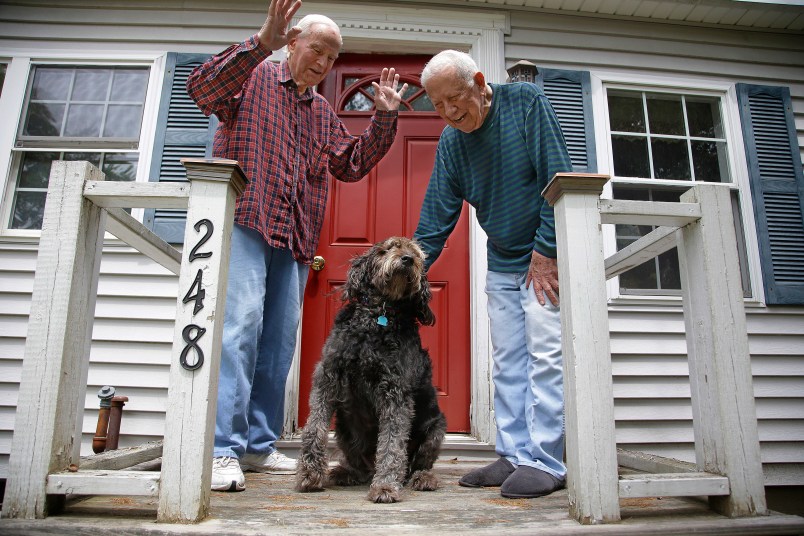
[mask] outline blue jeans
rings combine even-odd
[[[493,371],[495,416],[497,427],[496,452],[516,466],[523,465],[534,467],[561,479],[565,478],[566,468],[563,462],[564,438],[563,372],[562,365],[560,309],[547,301],[545,307],[538,304],[533,287],[525,288],[526,274],[501,273],[488,271],[486,285],[494,365]]]
[[[288,249],[279,249],[268,246],[258,232],[236,224],[233,229],[224,322],[213,457],[228,456],[239,458],[245,453],[269,454],[275,450],[274,443],[281,433],[284,417],[284,399],[285,387],[295,348],[302,300],[309,267],[295,261]]]

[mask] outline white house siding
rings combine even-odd
[[[804,145],[804,50],[800,35],[730,30],[515,10],[510,18],[512,31],[504,38],[507,65],[525,57],[543,67],[692,78],[707,81],[747,82],[791,87],[800,144]],[[98,387],[111,384],[130,399],[124,411],[121,446],[161,438],[163,431],[177,278],[126,246],[109,245],[103,255],[85,407],[83,453],[88,455],[96,420]],[[120,2],[73,0],[59,3],[29,1],[0,6],[0,61],[21,51],[70,53],[214,52],[253,33],[261,24],[267,1],[228,2],[224,8],[212,1],[184,2],[178,1]],[[618,444],[689,460],[694,457],[683,322],[680,305],[616,300],[610,305]],[[747,312],[763,460],[768,484],[804,484],[804,307],[772,308],[752,304]],[[36,257],[36,243],[0,237],[0,479],[6,475]],[[338,3],[330,3],[326,12],[337,18]],[[409,3],[381,2],[388,6],[409,7]],[[10,151],[9,139],[0,148],[0,154]],[[2,111],[15,116],[20,110]],[[499,13],[505,7],[489,6]]]
[[[128,446],[161,439],[164,434],[164,414],[167,402],[168,375],[172,343],[178,278],[146,257],[125,246],[110,246],[105,248],[101,263],[85,405],[82,445],[82,454],[92,454],[91,445],[97,423],[98,403],[97,392],[103,384],[115,386],[118,395],[130,397],[124,409],[120,446]],[[0,478],[6,477],[14,421],[37,253],[35,245],[0,242]]]

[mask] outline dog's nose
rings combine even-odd
[[[402,264],[406,266],[410,266],[413,262],[413,257],[410,255],[403,255],[400,260],[401,260]]]

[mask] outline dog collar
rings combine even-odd
[[[381,309],[376,321],[377,324],[384,327],[388,325],[390,321],[389,320],[388,315],[396,310],[396,306],[388,305],[386,301],[381,302]],[[373,305],[371,300],[365,295],[360,296],[360,302],[364,305],[371,307]]]

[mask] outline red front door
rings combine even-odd
[[[325,267],[319,271],[310,271],[303,307],[300,379],[299,425],[303,427],[309,412],[308,401],[313,371],[340,304],[338,288],[343,282],[351,259],[375,243],[390,236],[412,236],[418,222],[419,212],[433,165],[437,142],[445,123],[432,110],[426,95],[418,86],[418,75],[429,57],[343,54],[319,89],[337,112],[351,133],[358,134],[366,128],[372,114],[371,81],[376,81],[383,67],[394,67],[409,86],[399,117],[397,136],[391,149],[378,166],[363,180],[349,184],[331,179],[329,200],[317,254],[325,259]],[[470,374],[469,283],[468,264],[468,209],[464,211],[440,258],[428,274],[433,296],[431,306],[436,316],[436,325],[421,330],[424,347],[429,349],[433,363],[434,383],[438,391],[440,408],[446,414],[449,432],[469,432]]]

